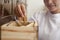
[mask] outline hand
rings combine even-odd
[[[21,5],[17,5],[15,8],[15,13],[19,21],[23,24],[25,24],[27,22],[27,18],[25,14],[26,13],[25,6],[24,4],[19,4]]]
[[[17,17],[24,17],[25,15],[26,10],[25,9],[25,5],[23,4],[18,5],[20,4],[18,4],[15,8],[15,13]]]

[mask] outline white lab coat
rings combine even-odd
[[[60,13],[56,14],[53,14],[48,11],[49,12],[39,11],[37,12],[33,15],[31,19],[29,19],[30,21],[33,20],[37,22],[38,24],[38,40],[60,40]]]

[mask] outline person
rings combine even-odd
[[[31,17],[31,20],[32,20],[34,21],[37,22],[38,25],[38,40],[60,40],[60,0],[44,0],[45,5],[48,8],[48,11],[47,12],[44,12],[44,11],[36,11],[36,13]],[[24,13],[25,13],[25,8],[23,7],[23,4],[20,5],[18,5],[18,7],[16,7],[18,10],[17,10],[19,13],[16,13],[19,17],[24,17]],[[23,9],[20,8],[23,7]],[[22,5],[22,6],[21,5]],[[19,14],[19,15],[18,14]],[[21,16],[20,16],[21,15]]]

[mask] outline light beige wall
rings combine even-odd
[[[28,18],[32,16],[34,13],[35,12],[37,11],[35,10],[42,9],[44,5],[44,4],[43,0],[27,0],[27,14]]]

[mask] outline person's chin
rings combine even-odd
[[[55,7],[54,9],[50,9],[51,12],[56,13],[57,9]]]

